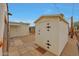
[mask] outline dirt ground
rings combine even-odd
[[[53,56],[55,55],[47,51],[44,53],[43,54],[37,50],[35,49],[39,47],[36,45],[35,45],[34,41],[35,39],[35,35],[33,34],[29,34],[31,35],[19,37],[11,38],[9,40],[9,56]],[[69,40],[61,54],[61,56],[79,56],[78,49],[77,44],[76,46],[77,41],[75,36],[74,35],[74,39],[70,39],[69,37]]]

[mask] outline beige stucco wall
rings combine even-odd
[[[4,34],[5,22],[5,17],[7,21],[7,5],[4,3],[0,3],[0,41],[2,41],[3,43]],[[2,55],[3,54],[2,49],[2,47],[0,47],[0,55]]]
[[[10,25],[10,29],[9,36],[12,37],[22,36],[29,35],[29,25],[23,24],[18,24],[20,25],[15,26],[17,25],[12,25],[14,26]]]
[[[59,18],[53,17],[55,18],[44,18],[37,22],[36,25],[36,35],[35,33],[36,39],[36,43],[40,46],[53,53],[57,55],[61,55],[60,54],[62,51],[64,47],[67,42],[68,38],[67,35],[68,37],[67,33],[67,29],[69,28],[66,27],[68,25],[62,21],[61,24]],[[50,23],[50,25],[51,27],[49,32],[48,32],[46,27],[48,26],[45,24]],[[50,48],[48,49],[46,44],[47,42],[47,40],[49,40],[49,44],[51,44]],[[61,31],[60,33],[61,27],[63,31]],[[66,26],[65,26],[61,26],[65,24]],[[40,34],[39,36],[38,33],[40,33]],[[62,37],[63,34],[63,39]],[[64,34],[63,32],[64,30]],[[64,29],[63,30],[63,28],[64,28]],[[39,31],[40,29],[40,32]],[[61,35],[61,36],[60,37],[60,35]]]

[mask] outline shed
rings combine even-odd
[[[29,31],[31,32],[29,33],[35,34],[35,26],[30,26]]]
[[[29,35],[29,23],[17,22],[10,22],[9,24],[10,28],[9,31],[10,29],[9,34],[10,39],[11,38],[16,37]]]
[[[35,21],[35,43],[37,44],[48,51],[56,55],[60,55],[66,44],[68,40],[68,22],[64,19],[64,15],[62,14],[58,14],[54,15],[51,15],[41,16],[39,19]]]

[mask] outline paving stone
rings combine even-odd
[[[74,36],[74,39],[69,39],[69,40],[63,51],[61,55],[66,56],[78,56],[78,53],[77,42],[76,38]]]
[[[46,53],[42,54],[38,51],[35,49],[39,46],[35,45],[34,40],[35,42],[35,35],[28,35],[30,36],[17,37],[10,39],[9,40],[9,55],[12,56],[53,56],[55,55],[47,51]],[[78,53],[78,49],[76,45],[77,41],[75,40],[69,39],[69,40],[63,51],[61,55],[66,55],[70,56],[73,55],[77,55],[75,56],[79,55]],[[74,39],[76,39],[75,36]]]
[[[18,40],[14,41],[14,43],[15,46],[19,46],[23,45],[23,42],[21,40]]]
[[[19,55],[18,51],[12,51],[14,52],[9,52],[9,56],[19,56]]]

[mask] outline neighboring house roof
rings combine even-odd
[[[10,26],[11,25],[17,26],[21,24],[28,25],[29,25],[29,23],[17,22],[9,22]]]
[[[48,18],[54,17],[58,17],[66,23],[68,24],[68,22],[64,19],[64,15],[62,14],[58,14],[54,15],[48,15],[42,16],[33,23],[36,23],[43,18],[49,17]]]

